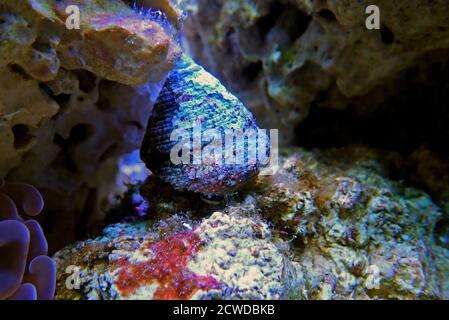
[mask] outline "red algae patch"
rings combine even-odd
[[[187,267],[189,259],[200,251],[204,243],[196,233],[192,231],[185,231],[176,233],[156,242],[148,242],[143,244],[140,250],[151,251],[152,254],[149,260],[140,262],[132,262],[127,258],[122,258],[115,262],[115,267],[119,268],[117,279],[115,283],[120,293],[124,297],[128,297],[136,292],[139,287],[154,283],[159,285],[154,294],[153,299],[158,300],[166,300],[170,299],[181,300],[190,298],[197,290],[206,290],[219,289],[221,286],[220,282],[211,276],[200,276],[188,269]]]

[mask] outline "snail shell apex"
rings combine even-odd
[[[179,141],[172,141],[171,136],[175,130],[185,130],[191,133],[195,130],[193,126],[200,126],[202,137],[201,145],[202,149],[212,141],[207,141],[207,130],[214,129],[222,134],[234,130],[257,133],[259,129],[253,116],[238,98],[233,95],[213,76],[198,65],[187,55],[182,55],[167,79],[150,116],[141,149],[141,157],[151,171],[178,190],[194,192],[211,195],[220,195],[236,190],[257,174],[262,166],[260,160],[238,162],[233,164],[224,163],[188,163],[174,164],[170,157],[171,152]],[[250,149],[258,146],[250,144],[246,141],[237,139],[231,149],[223,143],[222,154],[217,156],[224,159],[224,153],[235,150],[244,150],[244,158],[248,160],[249,156],[258,152],[250,153]],[[267,142],[264,152],[269,152],[269,142]],[[193,134],[188,142],[193,145]]]

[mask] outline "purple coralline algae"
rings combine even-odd
[[[47,255],[48,246],[40,224],[35,220],[19,216],[19,211],[26,217],[32,217],[37,215],[43,210],[43,200],[37,189],[30,185],[21,183],[7,183],[0,179],[0,299],[31,300],[49,300],[53,298],[55,287],[55,276],[56,272],[54,262]]]

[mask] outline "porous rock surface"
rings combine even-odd
[[[405,182],[395,181],[388,177],[401,160],[397,154],[373,150],[363,147],[354,147],[344,149],[313,152],[302,150],[289,155],[282,164],[282,168],[274,176],[262,177],[255,183],[255,200],[263,215],[283,229],[293,242],[294,260],[300,263],[305,285],[302,289],[302,298],[313,299],[430,299],[448,298],[447,274],[448,270],[447,260],[448,256],[447,243],[443,239],[446,235],[447,214],[423,191],[408,186]]]
[[[203,203],[197,195],[177,192],[151,177],[141,188],[149,218],[148,222],[118,224],[108,227],[103,237],[78,243],[59,252],[54,256],[58,267],[58,298],[124,298],[114,287],[113,263],[122,249],[126,257],[152,264],[158,255],[152,255],[161,239],[171,243],[184,239],[185,235],[178,230],[192,230],[201,240],[200,244],[187,260],[188,270],[201,280],[196,288],[209,285],[211,289],[180,297],[194,299],[215,297],[235,299],[246,298],[329,299],[442,299],[449,297],[448,266],[449,251],[447,214],[424,192],[388,177],[400,160],[398,154],[359,147],[312,152],[302,149],[283,150],[278,172],[270,176],[259,176],[246,189],[229,196],[220,204]],[[125,262],[121,267],[134,273],[140,281],[156,284],[125,298],[153,298],[161,284],[156,280],[158,272],[143,273]],[[71,264],[81,266],[83,286],[78,291],[65,289],[65,268]],[[161,230],[151,243],[151,249],[146,258],[134,253],[150,235],[149,230]],[[217,282],[204,282],[210,275]],[[170,227],[174,221],[177,228]],[[158,293],[156,298],[165,298]],[[133,213],[129,210],[122,215]]]
[[[323,107],[341,110],[350,109],[359,114],[369,114],[383,107],[386,100],[402,91],[400,84],[411,78],[403,72],[423,62],[428,73],[434,71],[435,55],[442,56],[447,63],[449,40],[449,3],[444,0],[431,1],[417,0],[392,1],[388,0],[356,1],[323,0],[319,1],[299,0],[191,0],[187,10],[189,14],[185,26],[186,43],[193,56],[216,75],[249,106],[262,126],[281,129],[283,141],[292,140],[294,127],[306,118],[312,108]],[[381,30],[368,30],[364,24],[369,15],[364,12],[368,5],[377,5],[380,10]]]
[[[32,183],[41,190],[46,202],[46,228],[51,246],[60,246],[62,241],[69,242],[95,221],[102,218],[98,214],[111,200],[111,192],[116,189],[117,161],[119,156],[138,148],[143,137],[145,125],[154,100],[157,95],[166,74],[173,66],[180,50],[174,38],[175,28],[168,28],[166,21],[147,16],[145,10],[136,11],[121,1],[100,0],[88,1],[20,0],[16,1],[2,0],[0,4],[0,150],[0,177]],[[69,30],[66,26],[67,5],[77,5],[80,10],[80,29]],[[181,13],[161,0],[159,9],[167,8],[172,19]]]
[[[245,217],[236,212],[229,214],[216,212],[198,224],[193,224],[184,217],[176,215],[167,220],[159,221],[155,227],[148,222],[117,224],[109,226],[102,237],[75,244],[60,251],[54,257],[59,270],[57,299],[246,299],[278,299],[288,296],[287,284],[295,280],[288,271],[294,266],[272,242],[268,225],[256,217]],[[80,289],[67,289],[66,282],[71,275],[64,272],[71,265],[79,267],[80,281]]]

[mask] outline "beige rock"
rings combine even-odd
[[[46,229],[51,247],[58,246],[61,239],[66,242],[73,240],[76,233],[85,233],[85,228],[102,217],[101,212],[113,198],[112,191],[116,191],[118,157],[139,148],[147,119],[166,74],[173,66],[180,50],[172,32],[159,22],[142,15],[121,1],[98,0],[88,1],[21,0],[17,1],[0,0],[0,177],[31,183],[43,191],[46,202],[46,211],[43,215],[48,223]],[[68,5],[78,5],[80,9],[80,29],[68,30],[64,22],[68,16],[65,10]],[[174,19],[182,13],[167,5],[167,1],[151,1],[161,9],[167,8],[167,14]],[[61,215],[65,215],[65,224],[60,226]]]
[[[290,139],[295,126],[307,116],[312,105],[345,110],[349,105],[358,113],[368,113],[381,107],[385,96],[396,94],[395,83],[401,72],[428,59],[425,54],[449,47],[449,2],[442,0],[429,2],[422,0],[406,0],[400,1],[378,0],[369,2],[381,9],[381,30],[368,30],[365,26],[365,3],[358,1],[325,0],[321,1],[297,0],[273,0],[217,1],[194,0],[189,8],[189,15],[185,27],[187,46],[200,63],[214,73],[240,97],[245,101],[255,114],[262,126],[281,129],[285,141]]]

